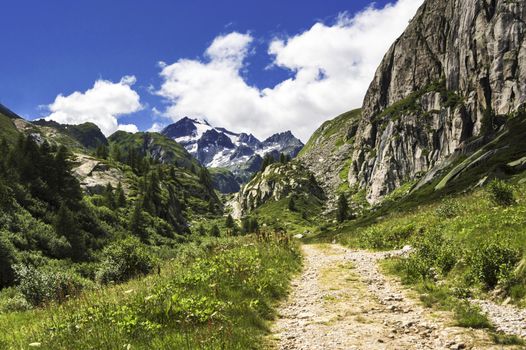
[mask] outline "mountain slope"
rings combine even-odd
[[[425,2],[400,38],[393,44],[380,65],[365,97],[360,124],[357,132],[349,178],[349,184],[367,188],[367,200],[375,204],[399,186],[443,165],[452,154],[468,154],[494,139],[503,126],[523,107],[526,100],[526,47],[524,38],[526,31],[526,6],[523,2],[511,1],[477,1],[442,0]]]
[[[205,166],[209,168],[222,168],[222,174],[227,169],[233,173],[216,181],[224,181],[228,179],[236,179],[236,182],[230,182],[219,188],[230,190],[238,187],[247,181],[256,172],[260,169],[264,156],[270,154],[274,159],[278,160],[281,152],[294,158],[304,145],[289,131],[272,135],[264,141],[259,140],[251,134],[230,132],[224,128],[212,127],[207,121],[185,117],[167,127],[160,133],[182,144],[188,152],[194,156]]]
[[[337,194],[341,193],[348,192],[349,188],[347,178],[348,171],[349,171],[352,148],[361,112],[360,110],[352,110],[324,123],[316,130],[298,156],[298,158],[315,176],[318,182],[323,188],[329,199],[329,207],[334,207]]]

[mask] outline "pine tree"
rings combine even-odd
[[[235,225],[235,223],[232,216],[229,214],[226,219],[225,222],[225,226],[226,228],[233,229]]]
[[[219,229],[217,225],[215,225],[211,228],[210,235],[213,237],[220,237],[221,234]]]
[[[252,218],[254,219],[250,220],[250,232],[252,233],[259,232],[259,224],[257,218]]]
[[[112,185],[108,181],[108,183],[106,186],[104,193],[104,201],[106,206],[111,209],[115,209],[116,207],[116,202]]]
[[[15,248],[8,238],[5,236],[0,236],[0,289],[9,286],[13,284],[15,280],[15,274],[12,267],[16,260],[15,255]]]
[[[103,159],[107,159],[109,155],[109,151],[107,145],[101,144],[97,147],[96,152],[96,157]]]
[[[251,232],[251,225],[250,218],[248,217],[244,217],[242,220],[242,232],[243,234],[247,234]]]
[[[148,238],[145,228],[146,225],[144,215],[142,211],[143,204],[141,199],[136,201],[133,213],[129,225],[131,233],[136,236],[140,238],[144,242]]]
[[[63,203],[62,203],[56,215],[54,225],[55,231],[59,236],[63,236],[67,239],[71,246],[71,249],[69,254],[72,259],[76,261],[87,259],[86,240],[85,233],[81,231],[77,225],[77,221],[73,212]]]
[[[270,154],[266,154],[264,157],[263,162],[261,166],[260,172],[264,172],[268,166],[274,163],[274,159]]]
[[[339,199],[338,197],[337,217],[337,221],[341,223],[342,222],[346,220],[347,221],[349,208],[347,200],[345,196],[346,195],[340,194]]]
[[[286,162],[286,157],[284,153],[280,153],[280,162],[281,164],[285,164]]]
[[[54,225],[55,230],[59,236],[63,236],[69,239],[73,237],[76,227],[76,222],[72,212],[68,209],[64,202],[60,207],[56,215]]]
[[[288,207],[289,211],[293,212],[297,211],[296,210],[295,202],[293,197],[290,197],[288,204]]]
[[[204,236],[206,235],[206,231],[203,225],[201,224],[200,224],[197,230],[197,232],[199,235],[200,236]]]
[[[125,193],[123,189],[122,184],[123,183],[119,182],[115,192],[115,201],[117,208],[122,208],[126,206],[126,198]]]
[[[121,162],[122,160],[122,153],[121,149],[118,145],[114,144],[111,145],[110,153],[110,157],[114,160],[118,162]]]

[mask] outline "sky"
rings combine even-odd
[[[276,132],[290,130],[305,142],[320,124],[346,111],[360,107],[367,88],[381,59],[389,47],[403,31],[423,0],[279,0],[186,0],[105,0],[2,0],[2,18],[0,68],[0,102],[27,119],[45,118],[68,124],[95,122],[107,136],[118,130],[135,131],[157,131],[185,116],[206,119],[213,125],[266,138]]]

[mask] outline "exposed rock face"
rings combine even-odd
[[[367,187],[367,200],[372,203],[377,202],[404,182],[427,172],[445,160],[456,151],[462,150],[476,137],[485,136],[482,142],[489,140],[494,130],[500,126],[505,117],[523,107],[526,101],[526,5],[524,1],[497,0],[426,0],[402,36],[393,44],[380,65],[365,97],[348,179],[351,186],[356,184]]]
[[[232,217],[239,218],[255,209],[270,200],[278,201],[293,194],[300,196],[314,196],[320,199],[325,199],[324,191],[320,188],[311,172],[298,162],[290,162],[292,163],[282,164],[278,163],[269,165],[262,173],[257,174],[255,178],[245,185],[236,195],[232,203],[233,210]]]
[[[75,165],[73,169],[73,174],[79,179],[82,189],[89,194],[102,194],[108,184],[111,184],[113,188],[116,188],[121,181],[125,192],[127,192],[128,187],[124,180],[124,176],[123,172],[116,168],[114,168],[92,157],[81,154],[76,154]]]
[[[311,137],[304,148],[300,153],[298,158],[314,175],[317,181],[324,190],[328,197],[327,208],[330,210],[335,208],[337,195],[341,188],[345,189],[352,151],[353,141],[356,133],[360,115],[360,110],[355,110],[343,114],[335,118],[324,123],[319,127]]]

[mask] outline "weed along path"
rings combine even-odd
[[[385,276],[378,271],[377,260],[385,258],[389,254],[402,254],[403,252],[376,253],[350,250],[338,245],[304,245],[304,271],[292,283],[292,293],[279,310],[278,318],[273,326],[271,343],[275,348],[284,350],[381,349],[502,349],[502,346],[494,345],[490,338],[484,331],[455,327],[450,314],[446,312],[438,312],[420,305],[417,297],[403,287],[395,280]]]

